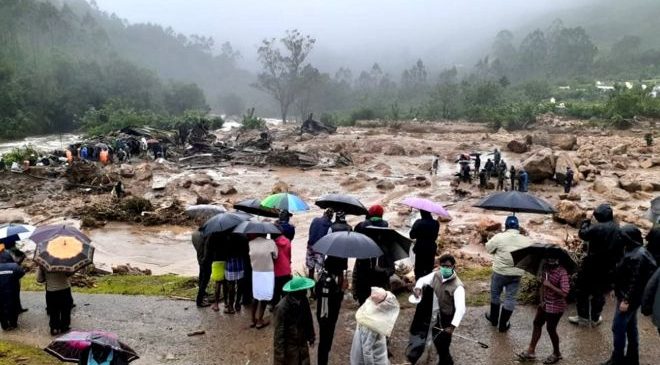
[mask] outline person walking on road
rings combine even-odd
[[[274,314],[274,324],[273,365],[307,365],[311,364],[309,352],[309,347],[313,346],[316,340],[311,310],[305,291],[314,287],[315,283],[312,279],[296,276],[284,285],[283,290],[286,294],[276,306]]]
[[[493,262],[492,266],[493,272],[491,279],[490,298],[490,313],[486,313],[486,319],[490,321],[493,326],[498,326],[499,332],[506,332],[510,327],[509,320],[515,308],[516,302],[516,297],[522,275],[524,271],[514,266],[513,259],[511,255],[511,251],[523,248],[532,244],[531,239],[525,236],[520,233],[518,219],[514,216],[508,216],[505,222],[505,231],[494,236],[486,243],[486,249],[489,254],[493,255]],[[503,304],[501,302],[502,291],[506,292],[506,297]]]
[[[597,223],[592,225],[590,220],[584,220],[577,235],[586,242],[583,249],[586,253],[578,270],[576,282],[576,300],[577,316],[568,317],[570,322],[577,325],[587,325],[596,326],[602,322],[602,310],[605,304],[607,293],[611,290],[614,279],[614,271],[616,264],[624,254],[623,243],[619,226],[614,220],[612,208],[607,204],[601,204],[594,210],[593,215]]]
[[[465,296],[465,291],[463,283],[458,277],[455,271],[456,260],[452,255],[446,254],[439,258],[440,269],[417,280],[414,290],[415,297],[420,298],[423,293],[431,293],[428,291],[424,292],[424,287],[431,287],[434,301],[433,307],[438,308],[437,317],[431,319],[433,341],[437,351],[439,358],[438,364],[446,365],[453,365],[454,362],[450,353],[450,347],[453,333],[459,325],[466,311]]]
[[[542,334],[542,327],[546,324],[546,329],[551,340],[554,352],[543,361],[544,364],[554,364],[561,360],[562,357],[559,346],[559,336],[557,332],[557,326],[567,306],[566,298],[570,290],[570,279],[568,273],[565,268],[560,265],[558,257],[552,254],[547,257],[540,276],[538,278],[541,285],[539,291],[539,295],[541,302],[537,309],[536,315],[533,321],[533,328],[532,337],[528,349],[517,355],[522,361],[532,361],[536,359],[536,347]]]
[[[621,230],[626,254],[616,266],[614,291],[617,301],[612,325],[613,339],[613,350],[611,358],[601,365],[639,365],[639,337],[637,323],[637,313],[642,301],[643,292],[647,283],[656,269],[656,263],[648,251],[642,245],[642,235],[638,228],[632,225],[626,225]]]
[[[415,255],[414,272],[416,280],[432,272],[433,271],[437,249],[436,241],[438,236],[440,225],[438,221],[433,218],[429,211],[420,210],[421,218],[415,221],[410,232],[410,238],[415,240],[413,251]]]

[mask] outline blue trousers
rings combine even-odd
[[[521,278],[520,276],[509,276],[493,273],[491,280],[491,303],[499,305],[501,302],[501,296],[503,291],[507,292],[505,298],[503,305],[504,309],[511,311],[513,311],[516,305],[517,293]]]
[[[619,307],[620,301],[617,301],[617,304],[612,326],[613,338],[613,359],[621,361],[625,358],[632,359],[638,359],[639,355],[639,339],[637,317],[638,307],[631,307],[625,312],[620,312]],[[626,343],[627,345],[627,352],[626,349]]]

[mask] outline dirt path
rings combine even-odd
[[[272,326],[260,331],[248,328],[249,322],[247,310],[236,316],[226,316],[207,309],[198,310],[192,302],[171,300],[154,297],[74,294],[76,307],[73,316],[73,329],[102,329],[118,333],[121,339],[133,347],[141,356],[135,365],[154,364],[245,364],[258,365],[271,363]],[[517,364],[514,353],[524,349],[530,336],[534,307],[522,307],[514,315],[512,329],[507,335],[501,335],[488,326],[483,318],[484,307],[470,307],[457,333],[477,338],[491,345],[486,351],[460,339],[453,340],[452,349],[457,364]],[[610,302],[605,311],[605,323],[593,330],[574,327],[564,317],[559,327],[565,364],[588,365],[602,362],[608,357],[611,346],[611,320],[613,309]],[[30,310],[19,319],[20,330],[1,334],[3,339],[39,346],[46,346],[52,338],[48,335],[44,293],[22,293],[23,303]],[[346,300],[337,327],[331,359],[332,364],[347,364],[354,327],[354,307],[352,300]],[[407,332],[414,310],[409,304],[404,304],[391,341],[392,364],[405,364],[404,352],[407,341]],[[660,341],[657,332],[648,319],[640,316],[641,364],[652,365],[660,356]],[[537,350],[539,356],[546,356],[552,350],[545,332]],[[196,330],[206,330],[204,335],[188,337],[187,334]]]

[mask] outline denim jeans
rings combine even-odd
[[[622,361],[625,358],[637,359],[639,355],[639,338],[637,320],[638,307],[631,307],[625,312],[620,312],[619,307],[621,302],[618,299],[612,325],[613,339],[613,359]],[[626,349],[626,341],[627,343],[627,352]]]
[[[505,310],[513,311],[516,305],[516,298],[521,278],[520,276],[509,276],[493,273],[491,280],[491,303],[499,305],[502,291],[506,291],[506,295],[503,306]]]

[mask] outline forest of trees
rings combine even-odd
[[[242,56],[227,42],[217,46],[211,37],[177,34],[173,29],[153,24],[131,24],[115,15],[101,12],[91,0],[2,0],[0,6],[0,139],[80,129],[97,132],[131,123],[157,123],[163,125],[210,112],[239,116],[254,106],[260,115],[300,120],[313,112],[327,122],[350,124],[359,119],[466,119],[516,128],[532,121],[537,114],[548,111],[562,112],[581,118],[596,118],[617,121],[636,115],[660,117],[660,99],[654,99],[638,85],[643,83],[653,89],[660,76],[660,51],[639,35],[620,35],[606,47],[598,46],[584,27],[566,25],[559,19],[545,27],[518,34],[505,29],[494,35],[492,47],[471,65],[459,65],[439,70],[435,60],[416,60],[406,70],[388,71],[376,60],[367,70],[352,70],[343,66],[332,72],[316,69],[307,56],[314,52],[315,38],[293,29],[278,38],[267,38],[257,51],[263,71],[254,73],[241,69]],[[595,88],[595,81],[633,81],[637,86],[632,89],[619,87],[614,92],[605,93]],[[552,96],[566,105],[560,110],[548,101]]]

